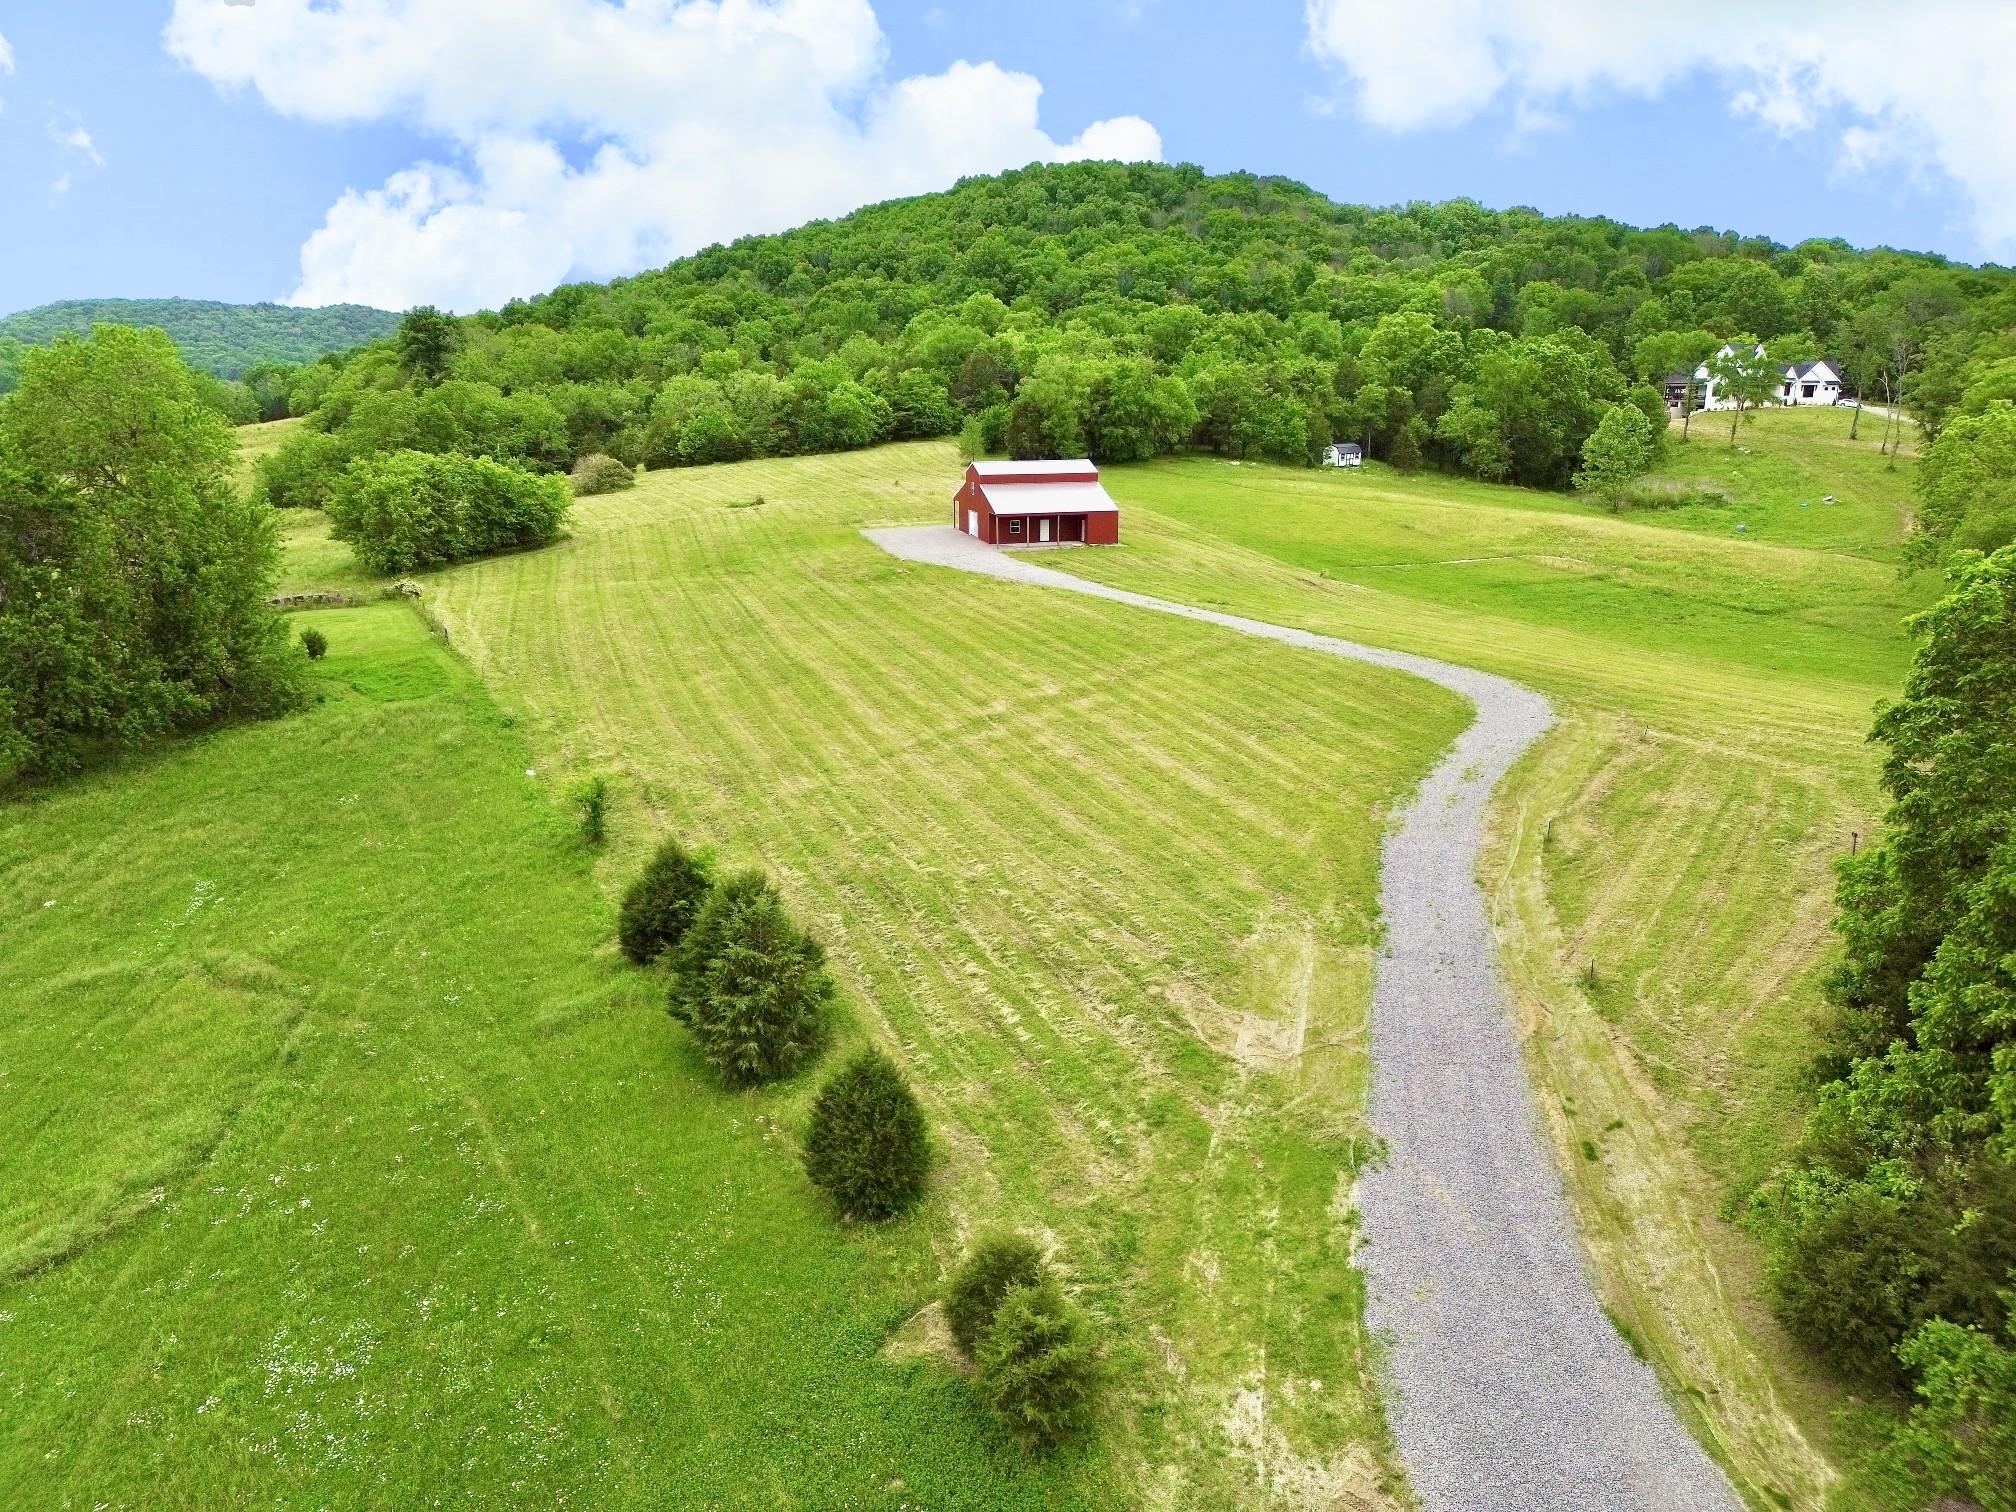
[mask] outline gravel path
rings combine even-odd
[[[1650,1368],[1635,1359],[1603,1315],[1585,1273],[1583,1253],[1552,1156],[1537,1124],[1476,874],[1485,804],[1497,781],[1553,720],[1547,700],[1516,683],[1466,668],[1105,587],[993,549],[947,526],[869,530],[868,537],[897,557],[1100,597],[1421,676],[1471,699],[1479,716],[1427,779],[1384,844],[1381,905],[1388,949],[1377,964],[1371,1023],[1373,1071],[1369,1116],[1390,1157],[1359,1180],[1370,1324],[1386,1349],[1381,1382],[1401,1452],[1423,1507],[1433,1512],[1640,1512],[1740,1508],[1721,1473],[1672,1413]]]

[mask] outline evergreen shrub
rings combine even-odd
[[[1091,1332],[1080,1310],[1068,1299],[1052,1278],[1033,1286],[1017,1285],[1008,1289],[977,1352],[977,1387],[983,1401],[1015,1438],[1030,1450],[1049,1447],[1088,1425],[1099,1380],[1099,1359]]]
[[[711,877],[705,861],[689,853],[676,838],[666,840],[624,894],[618,918],[618,943],[629,960],[640,965],[648,964],[682,940],[707,895]]]
[[[824,1084],[813,1106],[803,1155],[808,1175],[848,1217],[870,1220],[888,1219],[911,1208],[923,1194],[930,1156],[925,1116],[895,1064],[880,1051],[869,1047],[852,1058]]]
[[[674,953],[673,1012],[693,1028],[704,1058],[730,1087],[751,1087],[790,1076],[808,1062],[825,1041],[833,982],[824,968],[824,950],[794,924],[776,892],[759,871],[733,875],[713,888]]]
[[[1042,1252],[1033,1241],[1019,1234],[995,1231],[976,1236],[963,1263],[953,1276],[943,1305],[951,1331],[961,1350],[972,1358],[991,1326],[996,1312],[1007,1292],[1015,1286],[1032,1287],[1041,1284],[1050,1274]]]
[[[308,627],[301,631],[300,640],[308,658],[313,661],[320,661],[326,654],[328,643],[325,635],[318,628]]]

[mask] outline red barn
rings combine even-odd
[[[961,530],[997,547],[1054,543],[1118,544],[1118,507],[1099,482],[1097,467],[1087,459],[1056,461],[984,461],[969,463],[964,482],[955,496],[955,525]]]

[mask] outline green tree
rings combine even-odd
[[[1052,1280],[1033,1286],[1012,1285],[1002,1299],[976,1353],[978,1391],[988,1407],[1017,1440],[1033,1450],[1049,1447],[1090,1425],[1100,1374],[1098,1351],[1082,1313]]]
[[[1650,421],[1638,407],[1626,404],[1610,408],[1582,446],[1582,467],[1575,480],[1577,487],[1592,494],[1614,513],[1621,511],[1623,499],[1631,484],[1647,471],[1655,459],[1655,435]]]
[[[0,404],[0,770],[61,771],[99,741],[125,745],[219,719],[280,713],[300,700],[302,667],[285,622],[265,604],[278,572],[279,546],[273,516],[233,486],[235,444],[227,423],[202,400],[170,341],[158,331],[104,325],[83,341],[71,336],[25,354],[19,387]]]
[[[1916,1393],[1918,1401],[1900,1446],[1921,1472],[1930,1470],[1935,1485],[1968,1496],[1986,1512],[2016,1512],[2016,1348],[2016,1325],[2006,1335],[2007,1345],[1980,1331],[1937,1320],[1922,1326],[1900,1350],[1905,1364],[1917,1374]],[[2005,1297],[2005,1310],[2012,1310],[2012,1299]]]
[[[1921,505],[1907,549],[1910,560],[1922,564],[1937,564],[1957,548],[1992,552],[2016,539],[2016,404],[2000,399],[1986,405],[1982,413],[1955,415],[1923,454],[1913,482]]]
[[[927,369],[915,368],[903,373],[896,383],[890,406],[892,418],[892,435],[898,438],[934,437],[957,433],[964,418],[952,400],[943,377]]]
[[[1826,988],[1839,1014],[1824,1063],[1830,1074],[1792,1160],[1756,1208],[1770,1247],[1767,1276],[1777,1308],[1793,1332],[1845,1373],[1892,1383],[1906,1364],[1891,1351],[1933,1319],[1999,1334],[2007,1314],[2002,1289],[2016,1265],[2016,975],[2016,546],[1989,557],[1961,552],[1949,570],[1950,594],[1912,622],[1924,639],[1900,698],[1880,711],[1873,735],[1886,748],[1881,777],[1891,799],[1883,843],[1841,863],[1836,926],[1845,947]]]
[[[328,502],[333,538],[349,543],[362,564],[379,574],[431,569],[478,555],[547,545],[560,536],[571,504],[571,493],[563,477],[537,475],[481,457],[404,451],[360,457],[340,476]]]
[[[1684,331],[1664,330],[1648,336],[1633,347],[1632,361],[1640,377],[1653,384],[1663,385],[1673,377],[1680,377],[1682,385],[1682,441],[1689,439],[1691,416],[1701,399],[1700,385],[1694,376],[1717,350],[1720,341],[1710,332],[1698,329]]]
[[[750,1087],[789,1076],[802,1067],[825,1041],[833,987],[820,945],[795,927],[778,895],[759,872],[744,871],[727,877],[711,889],[685,935],[671,951],[675,972],[672,1009],[693,1029],[704,1059],[731,1087]]]
[[[856,1054],[825,1083],[814,1102],[804,1147],[804,1161],[809,1178],[849,1217],[875,1221],[893,1217],[911,1208],[922,1197],[931,1161],[925,1115],[893,1062],[880,1051],[869,1047]]]
[[[1721,397],[1731,405],[1730,446],[1735,446],[1740,422],[1748,411],[1768,401],[1778,386],[1782,368],[1774,363],[1752,335],[1745,334],[1737,337],[1709,359],[1708,366],[1710,381]]]
[[[1050,1276],[1042,1250],[1024,1235],[988,1230],[974,1237],[967,1255],[950,1280],[943,1306],[950,1330],[960,1349],[971,1358],[991,1327],[999,1305],[1013,1286],[1036,1287]]]
[[[1084,377],[1071,362],[1053,359],[1039,366],[1037,371],[1022,383],[1010,408],[1007,443],[1011,455],[1017,458],[1084,457],[1088,451],[1084,429],[1086,398]]]
[[[428,304],[410,310],[401,321],[397,337],[397,347],[402,364],[411,372],[431,382],[438,381],[447,375],[450,363],[461,343],[461,324],[455,317]]]
[[[681,942],[705,900],[713,878],[707,859],[689,852],[674,836],[663,841],[643,870],[625,891],[618,914],[618,942],[625,956],[637,965],[648,964]]]

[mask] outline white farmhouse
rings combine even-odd
[[[1786,369],[1778,402],[1789,405],[1838,404],[1841,398],[1842,382],[1840,374],[1833,364],[1823,359],[1794,365]]]
[[[1824,359],[1785,366],[1782,371],[1777,393],[1770,402],[1785,405],[1836,405],[1842,398],[1842,378],[1836,365]],[[1734,407],[1735,401],[1726,394],[1711,374],[1710,365],[1704,364],[1697,368],[1693,377],[1694,386],[1701,397],[1697,408],[1705,410],[1725,410]],[[1672,375],[1666,384],[1669,407],[1678,414],[1679,396],[1686,383],[1682,375]],[[1717,354],[1718,358],[1726,356],[1735,349],[1725,344]],[[1761,345],[1754,350],[1759,357],[1765,354]]]

